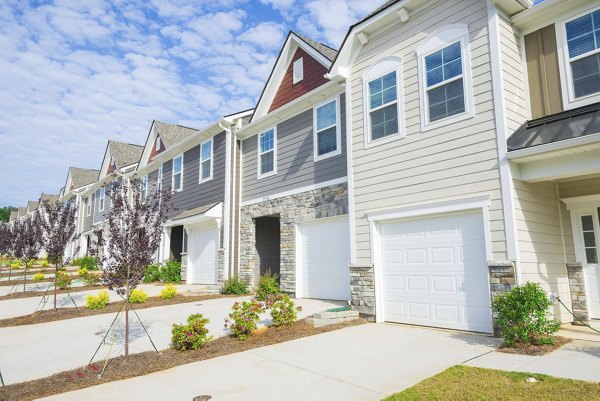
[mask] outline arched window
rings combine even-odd
[[[432,33],[417,50],[419,73],[419,80],[421,115],[421,126],[422,130],[439,127],[460,120],[472,117],[474,113],[469,42],[469,31],[467,25],[450,25]]]

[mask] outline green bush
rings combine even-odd
[[[110,299],[109,295],[107,290],[103,290],[99,292],[97,296],[90,294],[86,297],[86,302],[85,307],[88,309],[101,309],[105,307],[109,303]]]
[[[148,296],[146,292],[145,292],[141,289],[133,289],[130,293],[129,298],[129,302],[131,303],[140,304],[146,302]]]
[[[88,270],[98,270],[97,262],[96,258],[95,258],[91,256],[84,256],[84,257],[72,259],[71,264],[73,266],[77,266],[81,268],[84,268]]]
[[[220,293],[228,295],[242,295],[248,293],[247,284],[236,275],[235,274],[232,278],[225,280],[221,288]]]
[[[187,319],[187,324],[181,325],[173,324],[172,331],[172,347],[176,350],[182,351],[198,349],[208,342],[213,337],[208,335],[209,331],[206,327],[210,319],[204,318],[202,314],[192,314]]]
[[[37,273],[33,275],[33,281],[36,282],[40,282],[44,280],[45,280],[45,275],[42,273]]]
[[[552,304],[545,292],[538,283],[529,282],[522,286],[516,286],[509,292],[497,296],[492,303],[492,309],[497,315],[497,321],[501,331],[501,335],[505,345],[512,346],[516,343],[533,344],[538,345],[553,341],[547,337],[557,332],[560,328],[560,321],[552,317],[549,309]]]
[[[167,261],[161,268],[161,281],[168,283],[177,283],[181,282],[181,263],[177,261]]]
[[[277,280],[278,275],[273,273],[268,272],[260,277],[256,292],[256,299],[263,301],[267,300],[269,295],[276,295],[280,293],[280,286]]]
[[[72,283],[72,279],[71,275],[63,271],[59,271],[57,274],[56,279],[56,284],[58,288],[62,289],[66,289],[70,288]]]
[[[160,298],[164,300],[173,298],[175,297],[177,293],[177,289],[174,285],[170,284],[168,284],[161,290],[160,297]]]
[[[19,269],[21,266],[21,262],[19,261],[13,261],[11,264],[11,269]]]
[[[231,334],[241,340],[245,340],[257,330],[257,323],[260,318],[260,314],[264,311],[264,306],[259,302],[255,300],[249,301],[237,302],[236,301],[232,307],[232,311],[225,320],[225,327],[230,329]]]
[[[101,273],[96,271],[91,271],[93,272],[89,272],[82,277],[84,282],[87,286],[94,286],[99,284],[102,276]]]
[[[161,277],[160,270],[160,266],[157,264],[153,264],[149,266],[145,269],[143,280],[146,283],[160,281]]]
[[[265,304],[267,309],[270,309],[270,313],[274,326],[279,327],[285,327],[290,326],[297,320],[297,312],[302,310],[301,306],[296,307],[294,303],[288,295],[279,294],[277,295],[269,295]]]
[[[80,278],[84,278],[88,273],[88,269],[84,268],[80,268],[77,273]]]
[[[49,266],[48,261],[44,260],[41,262],[41,266],[43,269],[48,267]]]

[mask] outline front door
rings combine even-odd
[[[578,212],[579,245],[578,245],[580,257],[578,259],[582,261],[588,298],[590,317],[600,319],[600,222],[600,207],[595,207],[587,210],[582,210]]]

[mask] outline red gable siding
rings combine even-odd
[[[327,68],[320,63],[305,52],[302,48],[298,48],[295,53],[289,66],[282,80],[269,110],[270,112],[286,104],[303,95],[328,82],[324,76],[327,72]],[[303,59],[304,68],[304,76],[303,80],[294,85],[293,82],[293,62],[301,57],[305,58]]]
[[[165,147],[161,138],[160,144],[160,148],[158,149],[156,149],[156,139],[155,137],[154,143],[149,156],[148,159],[147,163],[151,162],[154,156],[155,156],[165,150]]]

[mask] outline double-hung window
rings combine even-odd
[[[399,133],[398,96],[398,82],[397,71],[393,71],[368,82],[368,110],[370,130],[370,140],[374,141],[392,135]]]
[[[258,169],[258,178],[260,178],[274,174],[276,174],[276,134],[275,127],[258,135],[258,148],[259,152]]]
[[[86,212],[86,216],[90,216],[91,214],[91,204],[89,196],[88,198],[85,198]]]
[[[147,199],[148,191],[148,176],[144,176],[141,180],[141,186],[140,190],[141,194],[141,201],[143,202]]]
[[[157,177],[157,190],[161,191],[162,187],[163,172],[163,168],[162,164],[161,164],[158,170]]]
[[[105,206],[105,188],[104,186],[99,189],[98,196],[99,211],[103,211]]]
[[[317,161],[332,156],[341,154],[341,134],[338,122],[339,118],[337,99],[333,99],[315,108],[314,113],[314,159]]]
[[[211,139],[200,145],[200,177],[199,181],[202,182],[212,179],[212,172],[213,150],[213,140]]]
[[[183,159],[183,155],[179,155],[173,159],[172,164],[172,191],[178,191],[182,190]]]
[[[574,100],[593,95],[600,94],[600,9],[571,20],[565,23],[565,29],[567,45],[568,61],[568,67],[571,77],[571,96]]]

